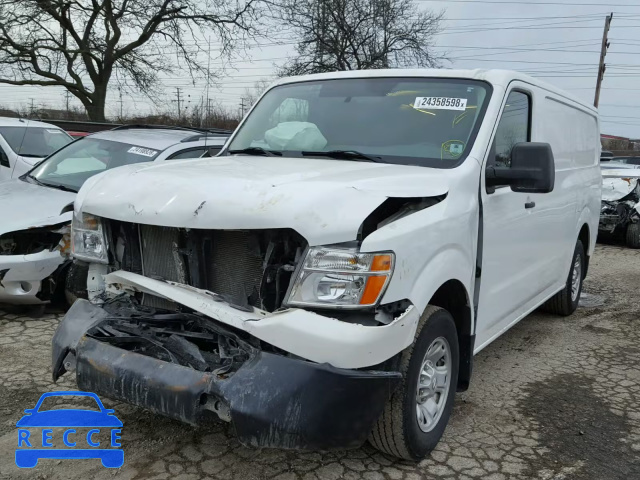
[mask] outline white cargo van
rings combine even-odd
[[[280,80],[264,94],[217,158],[160,165],[133,165],[90,178],[76,199],[72,233],[75,259],[89,264],[89,300],[74,303],[53,338],[53,378],[74,369],[79,387],[196,425],[207,411],[233,423],[240,441],[246,445],[314,449],[357,447],[368,439],[378,449],[406,459],[420,459],[436,446],[448,421],[456,392],[469,387],[474,355],[539,306],[564,316],[575,311],[597,235],[601,185],[599,127],[596,109],[566,93],[530,77],[509,71],[377,70],[305,76]]]

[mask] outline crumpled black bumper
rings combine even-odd
[[[55,333],[52,348],[53,375],[56,380],[70,365],[62,365],[65,358],[75,360],[78,388],[147,408],[151,411],[197,425],[210,405],[219,405],[216,411],[228,412],[240,442],[251,446],[310,449],[314,450],[357,447],[363,444],[390,395],[400,379],[400,373],[394,372],[337,369],[327,364],[318,364],[257,350],[236,372],[226,378],[211,372],[203,372],[118,348],[85,335],[86,331],[104,317],[103,310],[86,302],[78,301],[69,311]]]

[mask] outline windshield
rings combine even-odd
[[[52,127],[48,128],[21,126],[19,127],[0,127],[0,133],[13,151],[20,156],[29,157],[45,157],[66,145],[73,140],[67,133],[60,129]]]
[[[458,165],[468,154],[482,120],[492,88],[483,82],[459,79],[411,78],[357,78],[306,82],[284,85],[273,88],[263,97],[242,126],[228,148],[230,152],[252,148],[280,152],[288,156],[300,156],[304,153],[321,152],[343,151],[360,153],[377,161],[446,168]]]
[[[63,187],[77,191],[88,178],[101,172],[121,166],[131,164],[151,161],[158,155],[159,151],[120,142],[86,137],[78,140],[52,155],[30,172],[29,177],[45,185]]]

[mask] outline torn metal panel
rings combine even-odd
[[[3,206],[2,219],[0,226],[0,235],[9,232],[65,223],[71,223],[72,211],[65,211],[65,207],[74,201],[75,193],[48,188],[28,183],[19,179],[16,179],[0,183],[0,200]]]
[[[291,308],[271,313],[252,307],[250,311],[243,311],[231,305],[215,293],[176,283],[151,279],[131,272],[117,271],[105,276],[107,292],[113,296],[125,293],[139,292],[156,295],[192,309],[218,321],[244,331],[287,352],[318,363],[327,363],[342,368],[361,368],[382,363],[411,344],[419,318],[419,311],[413,305],[387,325],[369,326],[349,323],[303,309]]]
[[[604,178],[602,188],[602,200],[607,201],[617,201],[627,196],[638,187],[638,179],[630,178],[613,178]]]

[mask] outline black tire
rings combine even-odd
[[[626,233],[626,243],[628,247],[636,249],[640,249],[640,223],[632,223],[628,225]]]
[[[584,248],[581,241],[578,240],[575,247],[565,287],[548,300],[543,306],[543,310],[553,314],[564,316],[569,316],[577,309],[583,285],[584,274],[586,271],[586,258]],[[578,258],[580,262],[580,270],[578,291],[575,299],[572,299],[572,286],[575,269],[574,266]]]
[[[423,458],[435,448],[446,428],[452,409],[457,385],[459,361],[459,350],[457,332],[453,318],[446,310],[433,306],[428,306],[420,319],[414,343],[400,354],[400,371],[403,376],[402,382],[392,395],[369,437],[369,442],[378,450],[397,457],[413,461],[417,461]],[[428,432],[423,432],[419,426],[416,405],[417,384],[423,360],[429,348],[435,340],[443,337],[450,347],[451,359],[451,371],[448,390],[442,414],[433,428]]]

